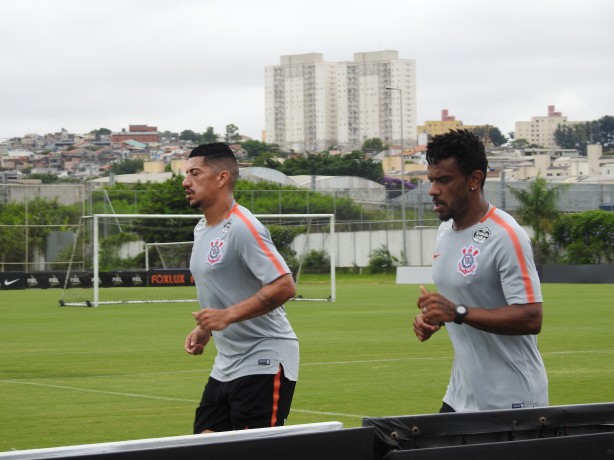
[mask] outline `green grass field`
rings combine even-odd
[[[202,357],[189,356],[183,350],[184,337],[194,325],[190,312],[198,307],[187,304],[108,305],[97,308],[58,307],[59,290],[0,291],[0,451],[27,449],[191,434],[192,415],[210,370],[215,350],[210,347]],[[288,424],[297,424],[337,420],[347,427],[360,426],[363,416],[386,416],[431,413],[438,411],[448,379],[453,352],[445,331],[422,344],[416,340],[411,329],[419,286],[395,284],[394,276],[345,275],[338,278],[336,303],[291,302],[287,305],[288,315],[301,341],[301,372]],[[544,325],[539,341],[549,376],[551,405],[614,402],[614,285],[544,285]]]

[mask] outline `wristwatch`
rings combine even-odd
[[[466,305],[462,304],[458,304],[455,308],[455,317],[454,322],[458,324],[462,324],[468,312],[468,308]]]

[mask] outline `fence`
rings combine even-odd
[[[12,184],[0,184],[0,203],[15,202],[24,203],[35,198],[56,199],[62,204],[81,204],[83,208],[83,215],[91,215],[95,212],[111,211],[114,194],[131,195],[135,207],[131,212],[138,213],[140,191],[118,191],[97,189],[90,183],[73,184],[34,185]],[[590,184],[577,183],[561,185],[557,205],[562,212],[580,212],[614,204],[614,184]],[[527,189],[532,182],[489,182],[485,184],[485,195],[488,201],[501,209],[511,212],[517,211],[521,206],[509,189]],[[400,198],[389,200],[367,190],[331,190],[319,189],[316,191],[333,196],[333,209],[336,200],[349,197],[358,203],[382,209],[398,209],[401,205]],[[431,206],[431,199],[428,194],[429,184],[419,184],[417,188],[406,193],[405,200],[406,208],[420,213],[428,211]],[[275,195],[278,202],[278,213],[284,213],[284,203],[288,202],[287,196],[294,194],[307,196],[312,192],[308,190],[250,190],[241,192],[252,196],[244,204],[249,207],[249,202],[254,203],[253,196],[266,193]],[[96,210],[92,209],[96,196],[110,206],[108,210]],[[291,211],[305,213],[316,212],[308,209]]]
[[[428,184],[423,184],[405,194],[406,221],[403,226],[400,210],[403,203],[400,198],[374,201],[371,194],[354,194],[364,206],[360,207],[360,215],[344,216],[340,202],[353,194],[348,190],[318,190],[331,196],[330,209],[322,209],[321,201],[316,209],[311,204],[309,198],[312,192],[308,190],[253,190],[241,191],[243,204],[257,214],[272,211],[256,209],[256,197],[269,193],[277,205],[274,213],[334,213],[336,218],[337,246],[337,267],[364,267],[368,265],[370,253],[382,246],[387,247],[392,256],[413,266],[428,266],[434,238],[434,228],[440,223],[433,212]],[[65,205],[77,205],[82,215],[90,215],[94,213],[114,213],[120,198],[123,204],[122,212],[138,213],[141,191],[119,191],[95,189],[89,184],[28,185],[13,184],[1,184],[0,197],[2,203],[25,203],[25,214],[21,222],[0,225],[0,271],[30,271],[58,269],[58,256],[74,239],[76,224],[46,225],[32,225],[35,220],[28,209],[28,203],[35,198],[54,199]],[[566,212],[576,212],[604,208],[614,202],[614,184],[574,184],[561,187],[558,202],[559,209]],[[495,206],[513,213],[520,208],[520,204],[508,188],[524,189],[530,186],[529,182],[517,182],[505,184],[489,181],[485,186],[485,197]],[[305,196],[304,209],[296,209],[297,200],[293,199],[297,194]],[[406,239],[406,251],[402,246],[402,227],[407,228]]]

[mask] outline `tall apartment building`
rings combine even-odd
[[[545,148],[552,149],[558,147],[554,139],[554,133],[559,125],[564,126],[568,126],[585,122],[569,121],[566,116],[562,116],[562,112],[557,112],[554,105],[548,105],[548,116],[536,116],[531,118],[531,121],[519,121],[515,122],[515,139],[526,139],[530,144],[534,144]]]
[[[319,152],[334,146],[343,150],[358,150],[366,139],[377,137],[390,144],[402,144],[405,148],[416,144],[416,92],[415,61],[398,58],[398,51],[381,51],[377,52],[355,53],[352,62],[325,62],[321,53],[282,56],[280,65],[265,67],[265,104],[266,134],[267,142],[279,144],[282,150],[302,152]]]

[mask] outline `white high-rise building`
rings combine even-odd
[[[335,147],[345,150],[355,150],[360,148],[365,140],[378,137],[385,143],[401,145],[407,148],[416,144],[416,93],[415,60],[398,59],[398,51],[382,51],[378,52],[355,53],[353,62],[324,62],[322,54],[316,53],[299,55],[281,56],[281,65],[265,67],[266,142],[279,144],[282,151],[319,152]]]
[[[281,56],[281,65],[265,67],[265,88],[266,96],[265,107],[266,137],[267,143],[277,143],[284,151],[319,151],[323,145],[335,144],[334,118],[336,111],[334,96],[336,84],[335,77],[335,64],[324,62],[322,54],[312,53],[310,54]]]

